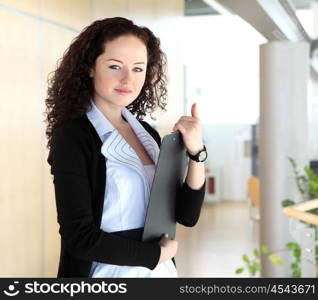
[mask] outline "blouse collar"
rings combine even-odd
[[[136,135],[143,144],[146,150],[156,165],[158,160],[159,154],[159,147],[157,143],[153,138],[143,126],[129,110],[125,107],[123,107],[121,112],[123,116],[129,124]],[[86,113],[88,118],[91,122],[95,128],[99,136],[104,143],[105,134],[112,133],[115,131],[117,131],[111,123],[95,104],[92,100],[91,102],[92,106],[91,106],[90,110]],[[146,139],[143,137],[147,137]]]

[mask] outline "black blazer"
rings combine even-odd
[[[106,167],[105,158],[101,152],[102,141],[86,114],[67,123],[55,130],[52,139],[52,144],[47,161],[51,167],[51,173],[54,177],[53,181],[54,185],[57,211],[57,220],[60,226],[59,231],[61,238],[61,246],[59,267],[57,277],[88,277],[93,261],[111,264],[133,266],[143,266],[153,270],[156,266],[160,257],[160,246],[156,243],[147,243],[126,238],[100,230],[103,207],[106,178]],[[198,221],[205,192],[206,181],[200,190],[192,190],[185,181],[176,198],[176,221],[185,226],[194,226]],[[157,131],[144,121],[139,121],[161,147],[161,138]]]

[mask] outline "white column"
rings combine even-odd
[[[298,166],[302,169],[304,165],[308,163],[308,129],[307,106],[307,86],[309,71],[309,45],[305,42],[292,42],[278,41],[261,45],[260,50],[260,182],[261,204],[260,244],[267,244],[270,250],[278,250],[285,249],[286,242],[293,241],[288,229],[288,218],[282,212],[281,201],[287,198],[297,201],[301,199],[296,186],[291,166],[287,158],[289,156],[295,159]],[[284,262],[283,266],[274,266],[266,259],[262,258],[262,277],[290,277],[292,272],[290,268],[291,256],[288,251],[278,251]]]

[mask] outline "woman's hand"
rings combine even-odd
[[[163,234],[159,242],[159,244],[161,248],[161,253],[158,264],[164,263],[166,261],[172,258],[176,255],[178,247],[178,243],[176,240],[172,240],[168,238],[168,234]]]
[[[185,146],[190,154],[194,155],[198,153],[199,151],[203,149],[203,145],[202,128],[199,116],[197,105],[198,104],[194,103],[191,108],[191,116],[182,116],[174,126],[172,130],[174,131],[178,130],[181,132]]]

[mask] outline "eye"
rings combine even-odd
[[[142,72],[144,70],[142,69],[137,67],[137,68],[134,69],[138,69],[140,70],[136,72]]]
[[[108,67],[115,70],[117,70],[121,67],[117,65],[112,65]],[[135,72],[141,72],[144,70],[138,67],[137,67],[133,69],[137,71]]]
[[[117,65],[113,65],[108,68],[115,69],[117,69],[113,67],[120,67]]]

